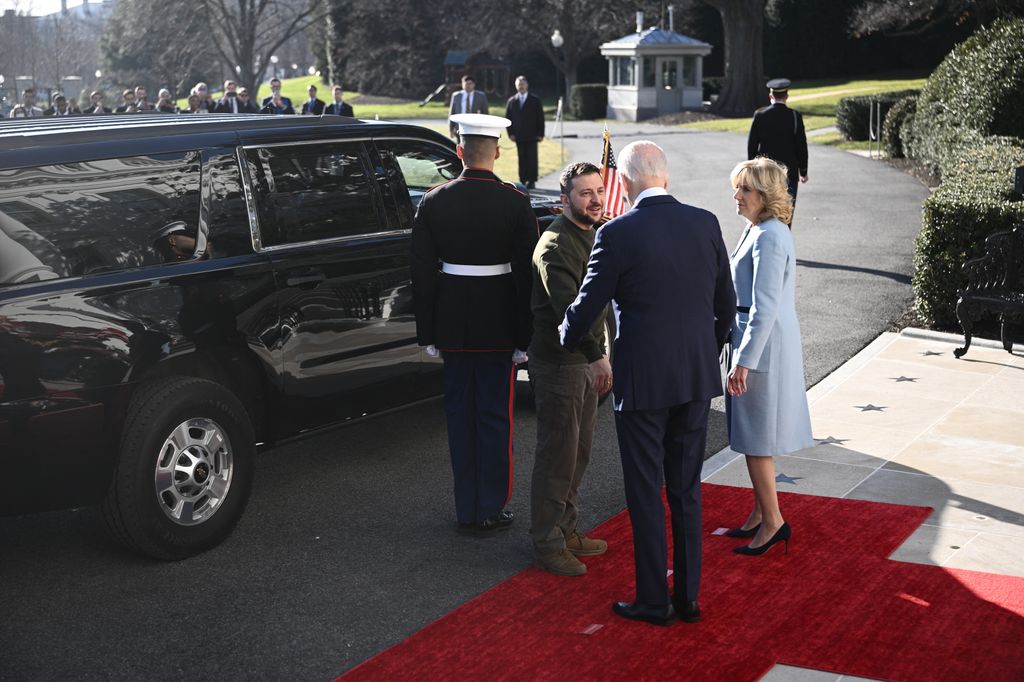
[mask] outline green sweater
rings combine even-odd
[[[559,339],[558,327],[562,322],[566,310],[576,297],[586,273],[591,250],[595,240],[595,229],[583,230],[563,215],[559,215],[541,235],[533,253],[534,274],[531,303],[534,329],[529,355],[541,361],[562,364],[584,364],[596,361],[606,355],[604,321],[607,309],[595,320],[589,333],[585,334],[576,350],[571,352],[562,348]]]

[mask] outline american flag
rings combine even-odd
[[[625,191],[618,173],[614,155],[610,141],[610,132],[605,128],[603,135],[602,174],[605,189],[606,209],[607,218],[613,218],[625,212]]]

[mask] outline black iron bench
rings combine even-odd
[[[954,355],[960,359],[971,346],[973,323],[986,311],[1000,315],[1002,343],[1007,352],[1011,352],[1012,346],[1011,330],[1013,325],[1024,321],[1024,225],[1012,230],[993,234],[985,239],[985,255],[968,261],[962,266],[969,283],[959,292],[956,313],[965,336],[965,345],[954,350]]]

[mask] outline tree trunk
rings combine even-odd
[[[725,68],[726,80],[722,91],[711,111],[726,116],[750,116],[759,107],[767,103],[767,92],[764,85],[763,58],[763,32],[765,0],[702,0],[707,4],[718,10],[722,19],[725,41]]]

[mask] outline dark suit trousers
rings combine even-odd
[[[518,156],[518,165],[519,179],[521,183],[535,182],[538,178],[538,144],[536,140],[524,141],[517,139],[516,143]]]
[[[793,203],[795,206],[799,184],[800,175],[799,174],[799,169],[789,168],[787,174],[787,189],[792,199]]]
[[[667,545],[664,507],[661,498],[663,479],[670,511],[673,542],[674,593],[679,599],[696,600],[700,584],[702,540],[700,475],[706,442],[706,432],[710,401],[702,400],[657,410],[615,411],[615,418],[629,514],[633,532],[636,581],[636,602],[659,607],[670,602],[667,577]]]
[[[505,507],[511,492],[513,377],[512,352],[447,352],[443,353],[443,388],[450,454],[453,472],[457,519],[459,523],[476,523],[495,516]]]

